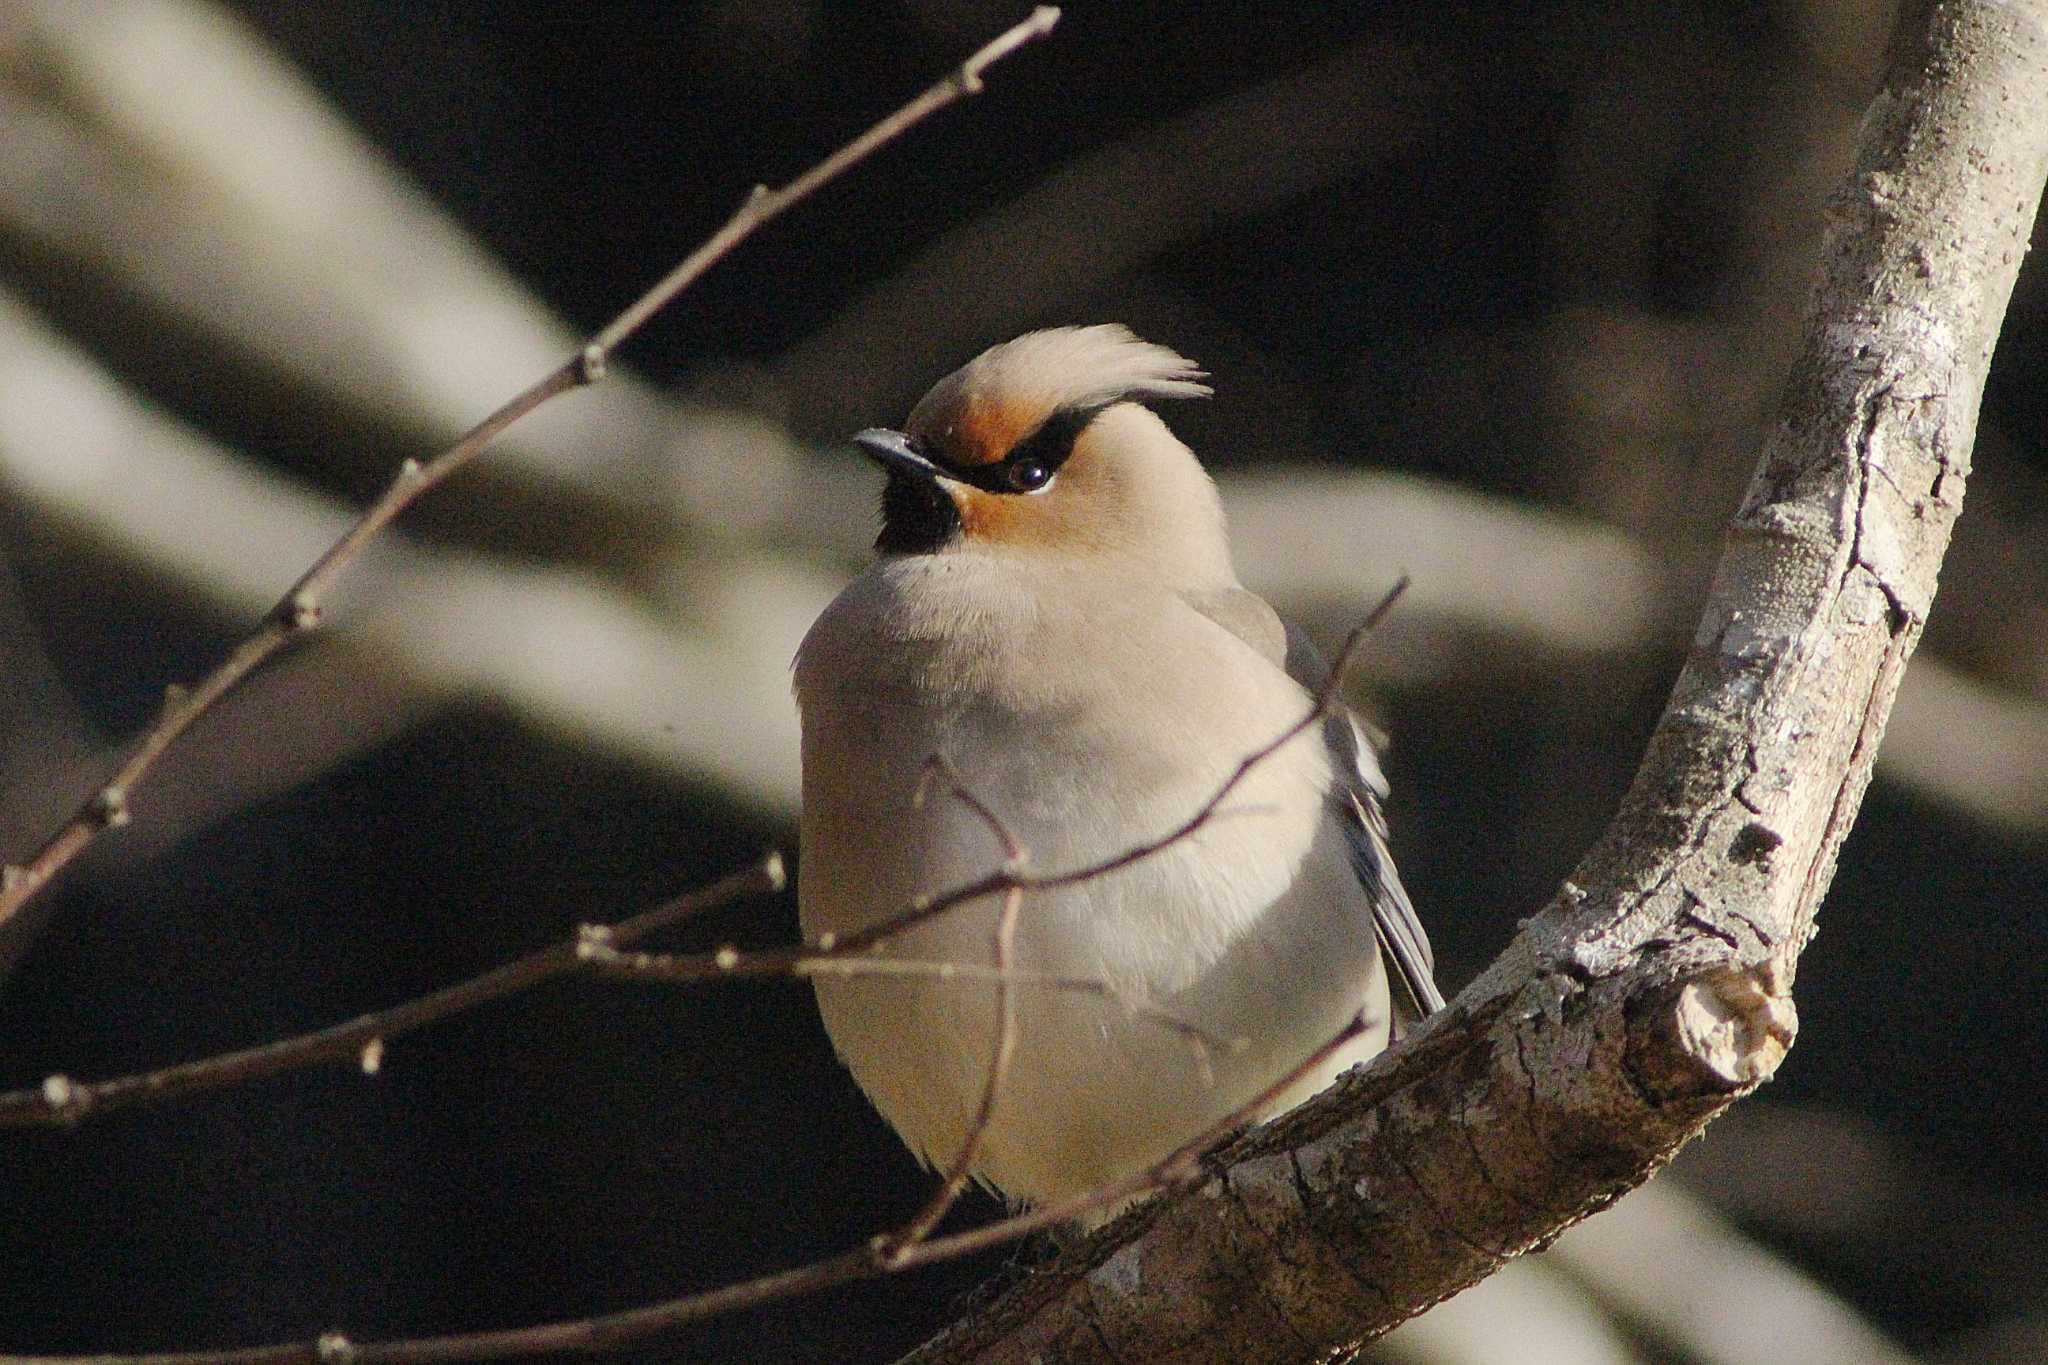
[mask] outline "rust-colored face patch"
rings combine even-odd
[[[960,467],[967,468],[997,463],[1006,458],[1021,440],[1032,432],[1054,407],[1051,398],[1039,395],[1006,395],[998,400],[983,391],[970,395],[958,414],[941,424],[931,437],[945,458]]]
[[[908,438],[939,469],[938,485],[952,505],[955,532],[964,540],[1007,545],[1053,545],[1073,543],[1087,534],[1085,524],[1070,524],[1078,487],[1060,487],[1079,439],[1100,408],[1059,408],[1049,395],[1034,391],[1022,394],[974,387],[929,397],[913,414]]]
[[[1100,492],[1098,474],[1086,434],[1074,446],[1072,456],[1063,461],[1052,483],[1036,494],[996,492],[956,482],[947,488],[959,515],[961,534],[966,540],[1013,546],[1033,546],[1075,549],[1094,544],[1099,530],[1087,510]]]
[[[969,541],[1013,546],[1062,544],[1071,538],[1071,528],[1065,527],[1051,500],[1061,496],[1057,490],[1040,497],[995,494],[968,486],[957,485],[949,490],[959,513],[962,537]]]

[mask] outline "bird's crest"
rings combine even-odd
[[[1169,348],[1140,340],[1119,323],[1042,329],[991,348],[937,384],[913,410],[907,428],[967,464],[997,461],[1056,410],[1093,409],[1124,400],[1192,398],[1209,396],[1205,371]]]

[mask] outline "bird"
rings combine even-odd
[[[1017,1207],[1070,1202],[1143,1170],[1261,1097],[1350,1026],[1356,1036],[1248,1117],[1265,1118],[1293,1107],[1441,1006],[1428,940],[1388,851],[1387,784],[1373,746],[1341,706],[1310,723],[1328,668],[1306,637],[1237,581],[1215,483],[1150,405],[1211,395],[1204,370],[1118,324],[1039,329],[988,349],[931,387],[900,429],[868,428],[852,441],[885,471],[876,559],[821,612],[792,664],[801,736],[799,919],[807,942],[828,946],[901,917],[923,898],[988,877],[1021,853],[1035,874],[1092,866],[1185,825],[1254,752],[1296,727],[1298,734],[1244,774],[1209,818],[1148,856],[1072,884],[1024,890],[1013,913],[1010,1056],[984,1123],[977,1124],[1003,1019],[993,974],[999,891],[955,905],[873,945],[870,956],[925,970],[813,975],[817,1004],[836,1053],[883,1117],[923,1162],[944,1169],[979,1130],[970,1175]],[[929,791],[935,763],[963,799]]]

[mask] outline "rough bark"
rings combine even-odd
[[[996,1297],[908,1359],[919,1362],[1326,1360],[1467,1286],[1644,1180],[1719,1111],[1769,1078],[1794,1036],[1793,972],[1863,793],[1898,682],[1925,620],[1966,479],[1981,389],[2048,168],[2048,0],[1912,4],[1901,21],[1886,81],[1865,118],[1853,175],[1832,201],[1804,342],[1755,477],[1736,516],[1690,657],[1620,813],[1565,886],[1484,974],[1409,1043],[1301,1109],[1216,1155],[1197,1188],[1145,1207]]]

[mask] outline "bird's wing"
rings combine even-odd
[[[1245,643],[1276,668],[1287,669],[1290,658],[1291,642],[1289,629],[1264,599],[1242,587],[1181,594],[1191,607]]]
[[[1371,897],[1376,933],[1406,997],[1396,994],[1396,1017],[1405,1012],[1416,1023],[1443,1008],[1445,1001],[1433,979],[1433,956],[1429,941],[1394,864],[1387,840],[1388,830],[1381,803],[1387,791],[1383,785],[1375,791],[1370,780],[1380,772],[1376,758],[1349,716],[1338,716],[1331,723],[1348,733],[1348,747],[1361,758],[1355,769],[1360,779],[1338,794],[1345,803],[1345,826],[1355,871]]]
[[[1372,745],[1362,734],[1354,717],[1340,705],[1324,720],[1323,734],[1338,781],[1331,797],[1349,843],[1353,866],[1371,901],[1376,935],[1401,987],[1396,992],[1396,1013],[1417,1022],[1443,1007],[1445,1002],[1433,979],[1433,955],[1425,933],[1391,857],[1383,805],[1390,789]],[[1328,665],[1303,631],[1281,619],[1263,599],[1245,589],[1189,595],[1189,604],[1282,668],[1311,694],[1318,694],[1329,674]]]

